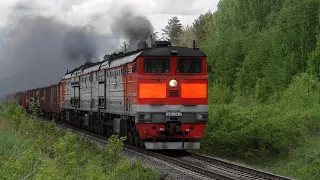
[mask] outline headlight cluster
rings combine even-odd
[[[197,113],[196,115],[196,119],[199,120],[208,120],[208,113]]]
[[[142,120],[150,120],[151,118],[151,117],[150,113],[140,113],[139,115],[139,119]]]

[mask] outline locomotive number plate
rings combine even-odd
[[[167,112],[166,115],[168,117],[178,117],[182,116],[182,113],[180,112]]]

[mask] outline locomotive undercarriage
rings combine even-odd
[[[188,135],[189,131],[181,131],[182,122],[178,121],[165,122],[165,130],[157,131],[158,137],[151,138],[145,139],[141,139],[136,125],[133,117],[129,116],[127,117],[118,115],[103,113],[80,111],[69,109],[65,109],[61,114],[61,116],[54,114],[47,114],[48,118],[53,119],[72,126],[99,134],[106,137],[110,137],[111,135],[116,134],[121,137],[126,136],[126,142],[133,145],[144,148],[151,149],[200,149],[200,139],[188,139],[183,136]],[[146,135],[152,135],[147,131],[145,131]],[[176,138],[177,134],[183,137],[181,138]]]
[[[186,138],[184,137],[190,133],[187,131],[181,131],[181,127],[182,123],[179,121],[172,121],[170,122],[166,122],[165,125],[165,130],[161,131],[157,131],[157,133],[158,137],[154,137],[153,139],[146,139],[145,141],[145,145],[147,149],[170,149],[174,150],[174,149],[178,150],[185,149],[199,149],[200,147],[200,140],[198,139]],[[181,136],[184,138],[177,138],[177,136]],[[156,129],[156,126],[154,126],[153,129]],[[147,135],[152,135],[147,132]]]
[[[140,137],[137,129],[134,123],[134,117],[130,117],[125,118],[122,116],[112,114],[92,112],[81,111],[71,110],[66,110],[62,113],[63,115],[61,118],[61,122],[71,125],[75,127],[93,132],[101,135],[107,137],[109,137],[115,134],[119,135],[121,137],[126,136],[126,142],[127,142],[133,145],[138,146],[144,148],[144,141]]]

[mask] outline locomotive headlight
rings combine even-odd
[[[151,117],[150,113],[140,113],[138,118],[141,120],[150,120],[151,118]]]
[[[202,121],[207,121],[208,119],[208,113],[199,113],[197,114],[196,115],[196,119]]]
[[[150,118],[150,114],[145,114],[144,117],[145,120],[149,120]]]
[[[177,87],[178,83],[176,79],[175,81],[174,79],[170,81],[169,84],[171,87]]]

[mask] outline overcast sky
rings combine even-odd
[[[157,31],[160,31],[166,24],[168,19],[175,15],[179,17],[184,25],[192,23],[194,19],[198,17],[201,14],[205,13],[210,10],[215,12],[219,0],[1,0],[0,7],[0,27],[2,28],[6,26],[8,22],[8,18],[12,13],[14,11],[26,12],[27,11],[36,14],[40,13],[45,15],[54,16],[72,25],[81,25],[90,24],[95,26],[103,32],[109,32],[108,25],[113,14],[117,14],[117,7],[120,7],[124,5],[130,5],[136,13],[144,15],[148,17]]]

